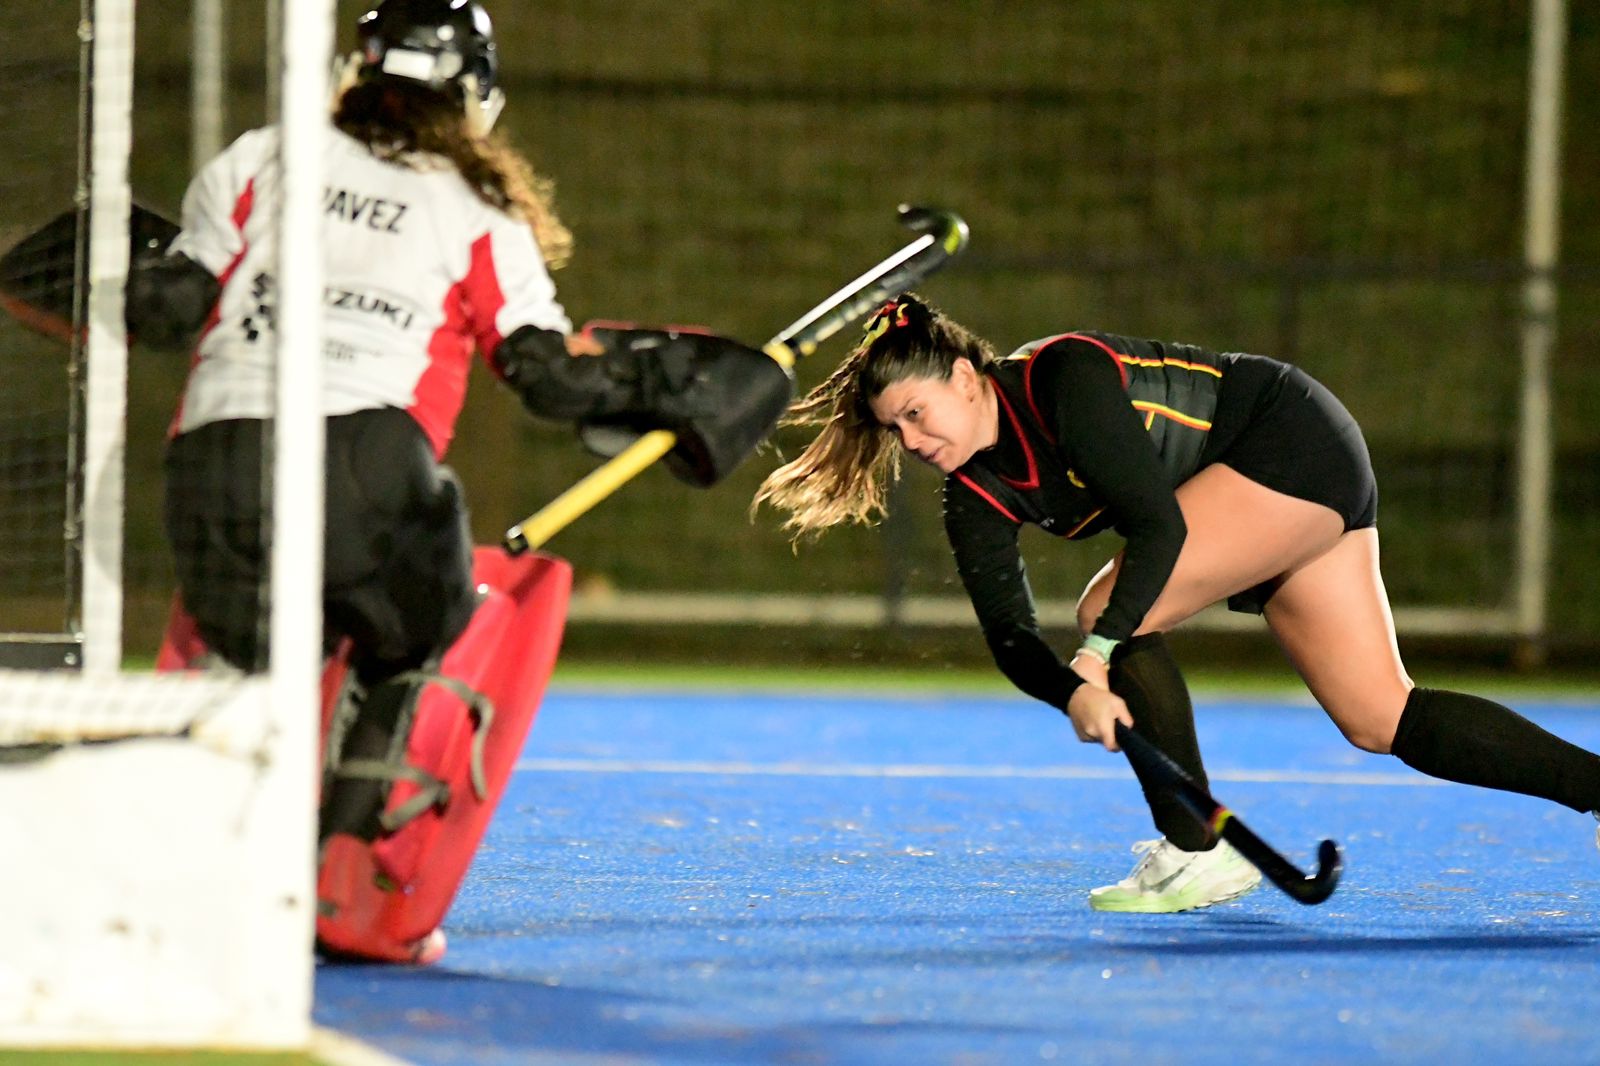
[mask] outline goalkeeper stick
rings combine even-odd
[[[1119,721],[1116,725],[1116,739],[1128,758],[1170,790],[1211,835],[1226,840],[1275,885],[1298,902],[1309,905],[1320,904],[1332,894],[1342,874],[1342,859],[1337,845],[1331,840],[1322,840],[1319,850],[1319,870],[1309,877],[1254,833],[1228,809],[1196,784],[1180,767],[1155,745]]]
[[[901,204],[898,210],[901,223],[922,235],[828,297],[764,345],[764,352],[786,368],[814,352],[822,342],[885,300],[917,285],[965,247],[969,233],[966,223],[953,212]],[[676,434],[668,429],[649,432],[524,521],[508,529],[502,545],[513,556],[536,548],[669,452],[676,445]]]

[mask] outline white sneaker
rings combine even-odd
[[[1229,844],[1222,840],[1210,851],[1188,852],[1163,839],[1137,842],[1132,850],[1141,857],[1129,876],[1117,884],[1093,889],[1088,897],[1091,908],[1100,911],[1159,913],[1176,912],[1205,907],[1241,896],[1255,888],[1261,881],[1261,873]]]

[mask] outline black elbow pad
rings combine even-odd
[[[80,263],[87,238],[88,213],[74,208],[59,215],[27,235],[0,256],[0,304],[27,326],[61,340],[70,341],[80,310]],[[130,286],[134,283],[133,271],[142,260],[157,259],[179,233],[179,226],[136,203],[131,206],[129,222],[130,256]]]
[[[130,267],[125,295],[125,322],[130,335],[138,341],[159,347],[181,347],[204,325],[220,294],[221,284],[204,266],[180,253],[135,260]]]

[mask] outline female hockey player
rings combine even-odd
[[[377,839],[385,789],[411,771],[395,765],[417,669],[443,655],[472,619],[477,600],[466,509],[457,479],[441,462],[453,434],[475,351],[538,416],[677,431],[676,473],[697,484],[711,484],[763,436],[792,395],[789,375],[765,354],[730,340],[695,332],[610,328],[573,333],[548,272],[567,258],[572,240],[552,209],[549,186],[493,129],[503,102],[490,17],[475,0],[384,0],[357,22],[359,48],[344,65],[326,146],[323,208],[326,465],[324,632],[328,649],[345,640],[358,686],[353,725],[335,725],[327,755],[321,834]],[[170,345],[200,334],[167,452],[166,529],[175,558],[181,602],[210,652],[243,671],[264,667],[267,495],[263,491],[263,453],[272,414],[280,130],[270,127],[247,132],[195,176],[184,197],[181,232],[160,257],[134,263],[127,290],[128,326],[136,338]],[[442,950],[436,935],[399,954],[425,960]]]
[[[1600,810],[1600,758],[1555,737],[1505,707],[1475,696],[1414,686],[1401,660],[1379,565],[1375,481],[1360,428],[1336,397],[1302,370],[1271,359],[1093,332],[1068,333],[1030,343],[999,361],[987,343],[917,298],[906,295],[880,309],[851,357],[791,410],[791,421],[823,427],[804,453],[768,476],[755,498],[783,508],[797,537],[846,521],[869,521],[884,510],[886,480],[899,472],[894,444],[945,473],[944,520],[957,566],[998,666],[1021,690],[1068,713],[1079,739],[1115,750],[1114,725],[1120,720],[1158,744],[1204,786],[1188,691],[1161,634],[1214,602],[1261,615],[1311,692],[1351,743],[1444,779],[1544,797],[1583,813]],[[1214,904],[1252,890],[1260,874],[1226,843],[1215,845],[1173,799],[1147,784],[1144,791],[1162,839],[1135,847],[1143,855],[1128,879],[1091,892],[1090,905],[1099,910],[1174,912]],[[1083,643],[1065,664],[1040,636],[1018,547],[1023,522],[1072,540],[1114,528],[1125,547],[1087,586],[1077,608]]]
[[[492,128],[503,104],[492,28],[486,11],[473,0],[384,0],[356,24],[361,47],[346,62],[328,143],[322,228],[325,253],[325,409],[327,419],[326,606],[328,637],[354,637],[362,673],[379,678],[416,664],[458,634],[473,605],[464,507],[455,478],[439,462],[451,440],[475,350],[535,414],[555,418],[654,421],[702,438],[719,434],[706,392],[744,368],[777,396],[787,388],[783,373],[757,351],[707,334],[618,329],[573,332],[548,273],[568,257],[572,240],[552,209],[549,185]],[[129,327],[141,340],[176,343],[201,330],[193,367],[173,423],[168,458],[167,523],[184,603],[210,648],[243,669],[260,667],[263,502],[260,486],[262,431],[271,414],[279,130],[271,126],[246,133],[199,173],[185,194],[181,232],[160,257],[135,263],[127,290]],[[724,472],[694,470],[703,484]]]

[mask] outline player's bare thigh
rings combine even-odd
[[[1399,654],[1390,607],[1380,572],[1377,529],[1371,528],[1348,531],[1332,549],[1288,573],[1264,609],[1267,623],[1311,692],[1353,745],[1372,752],[1388,753],[1412,686]]]
[[[1187,527],[1187,535],[1174,569],[1137,632],[1144,633],[1168,630],[1213,603],[1294,570],[1332,548],[1344,533],[1342,518],[1330,508],[1268,489],[1222,464],[1211,464],[1175,490]],[[1077,605],[1080,625],[1087,633],[1107,604],[1123,559],[1120,552],[1090,583]]]

